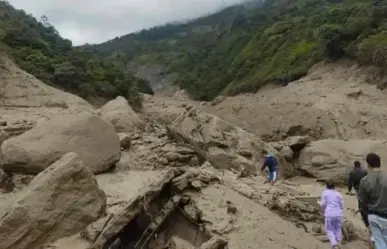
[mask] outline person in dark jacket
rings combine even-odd
[[[361,167],[361,165],[359,161],[355,161],[353,170],[349,173],[348,188],[348,194],[351,195],[352,188],[354,188],[356,195],[357,196],[358,196],[359,186],[360,182],[363,177],[367,175],[367,171]]]
[[[366,159],[368,166],[368,175],[361,180],[359,187],[359,194],[360,212],[365,211],[368,215],[368,219],[372,235],[375,243],[376,249],[383,249],[387,248],[387,174],[381,170],[381,160],[379,156],[373,153],[367,155]]]
[[[265,160],[261,168],[261,172],[264,171],[266,167],[267,167],[269,171],[268,175],[268,179],[264,182],[266,183],[270,182],[273,186],[277,179],[277,172],[278,162],[274,155],[273,155],[269,153],[265,156]]]
[[[357,209],[356,213],[360,213],[363,223],[370,232],[368,217],[368,216],[365,210],[361,209],[359,199],[359,187],[361,179],[367,175],[368,174],[367,170],[363,169],[359,161],[355,161],[353,170],[349,173],[348,188],[348,195],[351,195],[352,187],[355,191],[355,193],[358,200],[358,211]],[[370,239],[372,243],[373,239],[372,235],[371,234]]]

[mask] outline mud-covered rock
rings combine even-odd
[[[173,140],[170,140],[166,133],[165,127],[160,125],[145,124],[148,127],[154,126],[146,132],[141,133],[137,132],[127,133],[131,141],[130,148],[122,151],[121,159],[117,166],[120,168],[133,169],[138,169],[142,170],[147,169],[163,169],[167,167],[198,167],[203,161],[194,150],[185,145],[179,143]]]
[[[279,196],[273,195],[272,199],[267,202],[266,205],[269,209],[279,214],[283,217],[287,217],[287,219],[292,219],[300,221],[304,221],[308,222],[313,221],[322,221],[323,219],[320,212],[319,208],[306,202],[287,196]]]
[[[7,125],[7,126],[2,129],[4,131],[11,137],[20,135],[27,131],[31,129],[36,125],[36,121],[32,120],[20,120],[22,121],[17,121]]]
[[[284,160],[291,161],[293,158],[293,154],[294,156],[293,150],[288,146],[284,146],[280,151],[280,155],[284,157],[286,159]]]
[[[198,190],[199,190],[205,187],[206,185],[206,184],[199,180],[192,180],[190,184],[193,189]]]
[[[229,169],[232,167],[231,163],[234,158],[232,154],[221,148],[217,147],[210,147],[208,150],[208,158],[211,164],[215,167],[219,169]]]
[[[125,150],[129,149],[131,145],[131,136],[130,138],[129,134],[125,133],[118,133],[119,138],[120,142],[120,147]]]
[[[10,137],[7,132],[6,132],[2,130],[0,130],[0,147],[4,141],[10,138]]]
[[[6,193],[10,192],[14,189],[15,185],[11,176],[11,175],[5,172],[0,168],[0,190],[1,192]]]
[[[237,212],[237,208],[236,207],[231,201],[228,201],[226,202],[227,206],[227,213],[231,214],[235,214]]]
[[[218,117],[208,113],[202,112],[196,109],[192,109],[184,114],[175,121],[173,125],[168,127],[168,133],[171,139],[188,144],[200,155],[202,159],[207,160],[216,168],[225,169],[232,169],[238,171],[245,171],[249,176],[256,172],[255,166],[263,160],[262,154],[263,150],[272,152],[274,154],[279,154],[276,150],[264,142],[254,135],[238,127],[233,125]],[[281,165],[285,168],[286,162],[279,157]]]
[[[101,218],[95,222],[89,225],[81,232],[81,236],[84,238],[89,241],[95,241],[98,236],[103,230],[107,224],[108,222],[112,217],[112,215],[110,214],[106,216]]]
[[[190,185],[190,180],[193,176],[194,175],[190,172],[185,172],[185,173],[177,177],[172,180],[172,184],[173,188],[177,191],[181,192],[188,188]]]
[[[348,242],[355,240],[358,238],[355,227],[353,223],[347,219],[345,219],[343,223],[342,228],[343,239]]]
[[[19,136],[10,138],[2,143],[1,150],[2,159],[1,166],[6,172],[17,172],[29,174],[38,174],[68,152],[76,152],[81,158],[89,169],[94,173],[100,173],[105,172],[112,168],[119,160],[121,155],[119,139],[112,125],[96,116],[86,112],[75,115],[65,115],[54,118],[45,123],[41,123]]]
[[[115,128],[116,132],[130,132],[135,130],[137,126],[142,123],[139,117],[133,110],[126,99],[120,96],[115,99],[110,101],[106,104],[100,109],[101,115],[103,119],[112,123]]]
[[[198,221],[199,219],[199,214],[196,208],[192,205],[185,205],[184,208],[185,213],[194,221]]]
[[[381,158],[382,162],[387,162],[387,141],[375,140],[351,140],[347,141],[341,140],[333,140],[327,139],[325,140],[314,141],[302,150],[299,159],[300,169],[309,175],[319,178],[330,178],[337,179],[337,181],[343,181],[340,183],[345,183],[349,172],[352,169],[354,161],[359,161],[364,165],[366,165],[365,158],[368,153],[377,153]]]
[[[172,236],[169,241],[168,241],[165,249],[193,249],[196,248],[187,241],[177,236]]]
[[[226,96],[219,96],[215,98],[211,103],[212,106],[218,105],[219,104],[225,100],[226,98]]]
[[[0,220],[0,248],[5,249],[37,249],[60,238],[74,234],[82,230],[88,225],[104,215],[106,207],[106,197],[103,191],[99,189],[97,182],[92,173],[83,163],[79,156],[74,153],[68,153],[33,179],[33,180],[25,191],[21,193],[9,212]]]
[[[292,136],[287,138],[286,138],[284,142],[283,141],[284,145],[290,147],[292,150],[297,151],[301,150],[302,149],[307,145],[311,143],[312,139],[311,137],[307,136]]]
[[[211,239],[200,246],[200,249],[221,249],[225,247],[228,243],[226,239],[222,237],[218,236],[213,236]]]

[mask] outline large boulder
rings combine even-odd
[[[40,123],[30,130],[19,136],[8,139],[1,145],[2,155],[1,167],[8,172],[20,172],[30,174],[38,174],[65,154],[69,152],[76,152],[93,173],[99,173],[107,171],[119,161],[120,157],[120,141],[112,125],[96,116],[85,112],[77,115],[65,115],[54,118],[44,123]]]
[[[60,238],[74,234],[81,231],[88,225],[105,215],[106,203],[106,197],[103,191],[99,189],[98,184],[91,171],[85,166],[80,157],[74,153],[68,153],[34,178],[25,192],[22,192],[10,210],[0,221],[0,248],[5,249],[37,249]]]
[[[126,99],[120,96],[115,99],[110,101],[106,104],[100,109],[101,117],[105,120],[110,122],[114,125],[116,132],[130,132],[134,131],[137,126],[142,123],[139,117],[133,110]]]
[[[313,141],[300,152],[299,163],[300,167],[305,173],[318,178],[345,178],[352,167],[354,161],[359,160],[365,167],[365,158],[367,154],[373,152],[381,156],[382,162],[387,162],[387,141],[367,140],[351,140],[347,141],[326,139],[326,140]]]
[[[290,161],[293,159],[294,153],[292,149],[288,146],[284,146],[279,152],[281,153],[279,154],[283,156],[285,160]]]
[[[232,169],[248,175],[255,173],[257,165],[260,165],[263,159],[261,152],[268,151],[278,155],[277,151],[254,135],[246,131],[239,127],[235,126],[216,116],[208,113],[199,111],[196,109],[191,109],[181,116],[168,128],[170,136],[177,140],[187,143],[200,155],[217,168],[228,169]],[[281,156],[279,156],[281,167],[284,172],[291,166],[284,161]]]

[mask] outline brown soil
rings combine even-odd
[[[308,134],[317,139],[326,138],[351,139],[376,138],[387,139],[387,132],[384,128],[387,124],[387,98],[386,94],[367,82],[367,74],[356,65],[341,62],[333,65],[320,65],[315,67],[308,76],[285,87],[268,86],[256,94],[221,99],[213,103],[200,103],[189,100],[181,93],[174,97],[158,96],[146,96],[142,113],[144,119],[168,125],[192,106],[210,112],[267,140],[282,140],[285,136]],[[201,221],[212,235],[220,235],[228,239],[228,249],[265,248],[271,249],[296,248],[329,248],[328,244],[300,227],[283,214],[269,210],[265,205],[276,195],[292,198],[300,195],[319,196],[323,187],[313,180],[304,178],[295,178],[290,181],[279,182],[276,186],[265,185],[263,176],[256,176],[241,178],[230,171],[224,170],[220,172],[211,168],[205,168],[214,171],[222,178],[220,183],[211,183],[200,191],[187,193],[192,199],[196,208],[200,211]],[[0,69],[4,84],[2,95],[3,104],[0,108],[1,120],[5,120],[12,125],[17,125],[23,120],[34,122],[43,122],[54,116],[84,110],[95,112],[93,108],[80,98],[49,87],[17,68],[10,61],[4,61]],[[156,131],[152,133],[146,128],[144,134],[136,136],[138,141],[123,153],[122,159],[114,172],[96,176],[98,183],[107,195],[108,214],[114,214],[161,176],[160,168],[149,167],[153,161],[163,163],[162,155],[179,149],[176,144],[165,144],[164,138]],[[190,244],[200,245],[204,240],[196,240],[178,232],[185,231],[196,231],[197,228],[176,213],[181,221],[173,226],[167,222],[165,230],[169,233],[168,239],[177,234]],[[344,196],[346,208],[345,215],[354,225],[360,238],[366,238],[366,231],[359,217],[354,217],[353,212],[357,204],[355,197]],[[75,235],[57,241],[47,248],[66,249],[86,249],[90,244]],[[19,184],[13,192],[0,194],[0,216],[6,213],[12,204],[18,192],[26,188],[26,184]],[[347,243],[343,248],[365,248],[366,244],[362,239]],[[319,222],[304,223],[309,227]],[[234,208],[229,211],[230,202]],[[174,167],[182,166],[175,162]],[[159,146],[156,153],[154,146]]]

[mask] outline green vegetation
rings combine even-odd
[[[374,64],[383,69],[387,67],[387,1],[379,0],[267,0],[263,3],[256,3],[254,8],[243,5],[228,8],[218,13],[183,24],[158,27],[121,37],[96,46],[92,46],[91,50],[105,58],[109,58],[123,65],[130,61],[147,65],[162,65],[166,67],[166,72],[179,72],[178,85],[187,90],[192,97],[199,100],[210,100],[220,93],[232,95],[244,92],[254,92],[269,82],[284,84],[303,76],[312,65],[324,59],[335,60],[344,57],[355,59],[361,63]]]
[[[47,17],[43,16],[40,21],[20,10],[16,10],[6,1],[0,0],[0,42],[9,54],[16,62],[19,66],[44,82],[73,93],[87,99],[92,99],[95,97],[102,97],[108,99],[114,98],[119,95],[124,96],[136,107],[140,107],[141,101],[138,91],[153,93],[147,81],[141,80],[130,74],[126,73],[117,66],[114,61],[98,57],[86,47],[78,48],[73,47],[71,41],[62,38],[55,29],[48,21]]]

